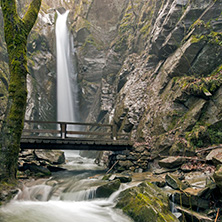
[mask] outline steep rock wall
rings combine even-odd
[[[210,0],[206,1],[170,0],[151,1],[125,1],[120,14],[117,25],[116,35],[108,46],[106,52],[106,56],[102,66],[101,81],[90,95],[94,95],[95,100],[90,96],[91,103],[88,119],[93,121],[112,122],[117,125],[119,131],[131,132],[132,139],[143,143],[152,149],[152,155],[163,154],[179,154],[193,150],[197,147],[201,147],[221,143],[221,88],[222,40],[221,36],[222,26],[222,19],[221,14],[222,2]],[[92,41],[86,41],[80,46],[89,54],[100,55],[103,53],[94,53],[95,47],[101,46]],[[97,69],[87,65],[82,56],[79,56],[80,65],[83,69],[82,74],[90,67],[90,73]],[[90,26],[87,19],[85,30],[90,30]],[[79,31],[77,41],[82,36]],[[93,86],[89,80],[89,87]],[[90,33],[85,32],[86,36]]]
[[[118,87],[116,93],[116,99],[114,107],[114,121],[118,126],[120,131],[132,131],[132,137],[136,140],[149,142],[151,147],[159,152],[168,153],[168,151],[173,154],[181,153],[185,150],[217,143],[221,143],[220,135],[221,133],[221,101],[220,97],[221,91],[222,36],[221,34],[222,28],[221,13],[222,1],[171,1],[149,1],[149,3],[144,3],[143,7],[145,10],[141,13],[153,14],[150,20],[144,21],[143,25],[140,31],[146,29],[147,37],[145,44],[145,49],[127,56],[116,80]],[[137,24],[140,24],[143,18],[139,18]],[[134,41],[138,39],[134,37]]]

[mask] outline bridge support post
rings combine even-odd
[[[114,124],[113,123],[111,130],[112,128],[112,133],[111,137],[113,137],[110,139],[117,140],[117,126]]]
[[[68,124],[62,123],[60,123],[61,134],[61,138],[64,139],[67,137],[66,134],[67,133],[66,126]]]

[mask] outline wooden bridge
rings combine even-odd
[[[129,149],[131,149],[132,145],[130,141],[130,134],[124,133],[118,133],[115,125],[107,124],[68,122],[37,121],[27,121],[26,119],[20,145],[21,149],[43,149],[76,150],[102,150],[119,151]]]

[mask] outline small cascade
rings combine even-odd
[[[85,201],[94,199],[96,195],[96,187],[92,187],[92,188],[86,190],[82,190],[74,192],[67,193],[63,193],[60,198],[62,200],[64,200],[69,201],[67,200],[74,201]]]
[[[173,192],[171,195],[171,202],[170,203],[171,211],[178,219],[181,215],[181,213],[176,209],[175,204],[175,197]]]
[[[14,199],[16,200],[29,201],[27,200],[38,201],[47,201],[49,199],[49,195],[52,188],[53,187],[45,185],[41,184],[43,185],[36,185],[31,187],[27,187],[23,186],[23,189],[19,191],[19,192]]]
[[[97,187],[106,183],[106,182],[100,179],[97,175],[101,173],[101,168],[100,171],[94,163],[89,170],[87,164],[88,160],[84,159],[81,165],[83,168],[86,163],[86,169],[76,170],[68,170],[64,172],[56,172],[51,178],[34,181],[28,183],[28,187],[23,187],[14,200],[5,206],[0,208],[0,222],[7,222],[59,222],[63,221],[68,222],[96,222],[100,221],[111,222],[131,222],[132,220],[126,216],[120,211],[114,208],[115,204],[115,200],[121,191],[127,188],[128,184],[121,185],[120,189],[108,198],[96,198],[96,191]],[[77,155],[73,155],[69,155],[68,163],[76,164],[80,160]]]

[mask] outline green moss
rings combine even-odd
[[[103,43],[101,41],[97,41],[99,40],[95,38],[94,37],[91,33],[87,38],[84,44],[90,44],[96,47],[97,50],[101,51],[104,47]]]
[[[187,92],[185,93],[190,94],[198,96],[202,96],[206,95],[210,93],[213,94],[222,84],[222,75],[221,66],[209,76],[207,77],[197,78],[193,76],[189,76],[183,77],[179,79],[175,80],[179,84],[182,89],[182,91]]]
[[[126,51],[127,47],[128,49],[127,38],[128,40],[127,35],[126,37],[125,35],[121,37],[116,43],[114,49],[115,52],[122,52]]]
[[[160,189],[154,185],[148,182],[144,182],[138,187],[134,187],[126,190],[121,193],[119,202],[117,203],[117,207],[122,209],[124,213],[125,213],[134,219],[134,221],[142,222],[153,221],[159,221],[164,222],[177,221],[176,219],[169,210],[168,199],[166,195],[164,195]]]
[[[205,36],[203,35],[197,36],[199,35],[192,35],[191,38],[191,43],[195,43],[199,42],[205,38]]]
[[[221,144],[222,142],[222,122],[219,122],[215,124],[211,125],[207,125],[203,123],[198,122],[193,128],[192,131],[186,133],[186,138],[189,143],[189,146],[198,147],[204,147],[215,144]]]

